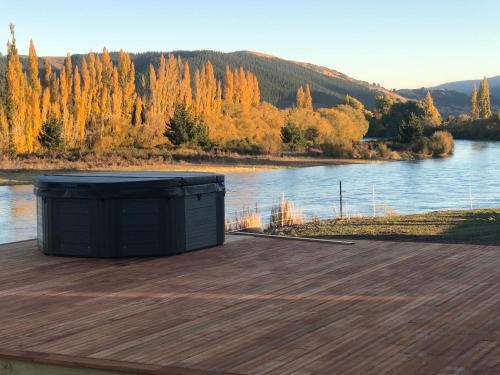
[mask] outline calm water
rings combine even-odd
[[[396,211],[400,213],[410,213],[455,208],[460,209],[484,207],[500,207],[500,142],[488,142],[456,141],[454,154],[451,158],[386,163],[380,164],[361,164],[261,171],[226,175],[227,186],[226,205],[227,215],[230,221],[236,210],[240,210],[245,206],[254,206],[257,202],[260,212],[267,214],[272,203],[278,201],[283,194],[303,210],[305,216],[331,217],[339,213],[339,181],[343,181],[343,204],[344,214],[372,214],[374,205],[377,214],[389,211]],[[35,205],[31,186],[14,186],[12,187],[0,187],[0,243],[21,240],[35,237]]]

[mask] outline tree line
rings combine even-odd
[[[315,110],[309,85],[298,87],[295,107],[280,109],[261,100],[259,81],[253,72],[242,67],[232,68],[227,66],[222,79],[217,79],[211,62],[207,61],[193,72],[187,61],[173,55],[161,56],[157,65],[150,64],[146,73],[137,77],[134,64],[128,52],[120,51],[115,62],[105,47],[101,53],[89,52],[75,64],[69,53],[60,69],[53,68],[49,59],[45,58],[40,68],[34,42],[30,41],[27,64],[24,68],[18,52],[14,26],[10,25],[11,36],[7,46],[6,67],[0,90],[0,151],[11,155],[70,150],[94,150],[124,147],[152,147],[161,145],[192,146],[259,152],[277,152],[285,148],[295,149],[283,135],[283,129],[291,124],[309,134],[307,147],[325,151],[360,140],[369,128],[363,110],[346,103],[334,107]]]

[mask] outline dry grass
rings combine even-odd
[[[249,207],[245,207],[241,212],[237,213],[234,218],[229,221],[226,221],[225,230],[230,232],[231,231],[241,231],[243,230],[251,232],[261,232],[263,225],[261,216],[258,211],[257,207],[254,209],[250,209]]]
[[[303,216],[301,210],[295,207],[293,202],[288,201],[282,198],[279,204],[273,205],[271,209],[270,223],[269,225],[270,229],[273,229],[285,227],[291,227],[297,225],[304,224]]]

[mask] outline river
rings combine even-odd
[[[278,201],[283,195],[303,211],[304,216],[331,217],[340,214],[339,182],[342,181],[342,206],[344,215],[381,214],[392,212],[411,213],[447,209],[462,209],[486,207],[500,207],[500,142],[485,142],[456,140],[454,155],[448,158],[368,164],[353,164],[290,169],[260,170],[253,172],[226,174],[226,208],[228,221],[245,206],[257,208],[263,215],[267,215],[272,204]],[[32,186],[0,186],[0,243],[16,241],[35,237],[36,212]]]

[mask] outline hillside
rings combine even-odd
[[[449,116],[453,116],[470,112],[471,100],[469,94],[462,92],[452,90],[452,89],[421,88],[419,89],[405,89],[397,90],[397,93],[408,99],[417,100],[422,99],[425,95],[427,91],[431,92],[435,104],[442,116],[446,117]],[[495,110],[500,109],[500,98],[491,95],[491,101],[492,109]]]
[[[474,84],[479,88],[480,80],[462,80],[464,81],[459,81],[444,83],[440,85],[434,87],[431,89],[441,89],[452,90],[456,91],[470,95],[472,88]],[[495,96],[500,97],[500,76],[495,76],[487,79],[488,81],[491,95]]]
[[[224,53],[212,51],[174,51],[173,54],[189,62],[193,74],[195,68],[200,67],[209,60],[213,64],[217,79],[222,79],[226,65],[235,68],[241,66],[252,71],[258,77],[262,99],[282,108],[294,105],[296,89],[301,85],[310,84],[315,107],[329,107],[341,102],[347,94],[359,99],[369,108],[373,107],[375,97],[380,94],[397,95],[382,87],[352,78],[344,74],[331,69],[307,63],[290,61],[256,52],[240,51],[229,53]],[[162,52],[145,52],[147,53],[131,54],[136,70],[137,83],[139,83],[140,75],[147,73],[149,64],[157,65]],[[59,69],[64,61],[64,57],[50,57],[50,62],[55,69]],[[72,62],[77,64],[81,62],[83,55],[72,55]],[[117,53],[111,53],[112,59],[116,59]],[[44,64],[40,62],[40,67]]]

